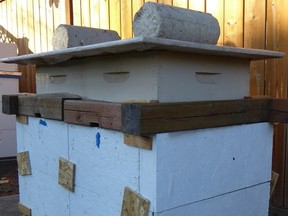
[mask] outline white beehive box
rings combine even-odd
[[[2,114],[2,94],[14,94],[18,92],[18,85],[19,73],[13,73],[17,71],[17,64],[10,64],[0,63],[0,107],[1,105],[0,112],[0,158],[7,157],[16,156],[17,153],[16,148],[16,121],[15,116],[9,116]],[[0,43],[0,58],[12,56],[17,56],[17,44]]]
[[[29,151],[32,175],[20,176],[20,202],[30,208],[33,215],[70,216],[83,215],[120,216],[124,188],[128,186],[150,200],[149,216],[188,216],[192,215],[205,216],[241,215],[245,216],[268,215],[273,129],[269,123],[261,123],[196,130],[156,134],[152,136],[153,148],[149,150],[128,146],[123,143],[123,133],[106,129],[80,126],[42,118],[29,117],[28,124],[17,123],[18,152]],[[122,102],[128,100],[156,100],[166,102],[241,99],[249,93],[249,64],[252,59],[261,59],[284,56],[282,53],[267,51],[241,49],[161,39],[136,38],[128,40],[112,42],[14,58],[3,60],[7,62],[30,63],[37,64],[37,93],[67,92],[91,99],[103,100],[113,102]],[[76,165],[74,192],[68,191],[58,184],[58,162],[60,157],[66,158]]]

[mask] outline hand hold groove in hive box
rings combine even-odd
[[[165,38],[186,41],[210,44],[216,44],[218,40],[220,33],[220,29],[218,21],[210,14],[197,11],[180,8],[156,3],[149,2],[145,3],[135,15],[133,25],[133,30],[136,37],[140,36],[149,37]]]

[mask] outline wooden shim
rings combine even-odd
[[[30,152],[27,151],[23,152],[19,152],[17,155],[18,171],[19,175],[25,176],[26,175],[30,175],[32,174],[31,169],[29,153]]]
[[[268,121],[269,111],[269,99],[260,99],[258,100],[241,100],[219,101],[196,102],[184,103],[173,103],[151,104],[122,104],[122,131],[125,133],[141,136],[149,135],[158,133],[180,131],[216,127],[262,122]]]
[[[75,180],[75,164],[61,157],[59,159],[59,168],[58,183],[67,189],[72,192],[74,192]]]
[[[83,125],[89,126],[93,126],[110,129],[117,130],[121,130],[121,104],[117,103],[102,102],[96,101],[76,101],[70,100],[72,101],[64,101],[64,121],[68,123]]]
[[[18,114],[18,95],[2,95],[2,111],[4,114],[13,115]]]
[[[122,207],[121,216],[147,216],[149,211],[150,201],[134,191],[128,187],[125,187],[123,200],[122,205]]]
[[[271,177],[271,182],[270,191],[270,195],[271,197],[273,193],[279,177],[279,174],[273,171],[272,170]]]
[[[18,203],[18,208],[20,212],[23,216],[31,216],[31,209],[20,203]]]
[[[16,121],[19,123],[25,124],[28,125],[28,116],[21,115],[17,115],[16,117]]]
[[[124,134],[124,143],[128,145],[136,147],[145,149],[152,150],[152,145],[153,141],[152,137],[148,137],[138,136],[128,134]]]
[[[22,73],[21,72],[17,72],[5,71],[0,71],[0,76],[9,77],[14,78],[12,77],[18,78],[16,77],[21,77],[22,75]]]

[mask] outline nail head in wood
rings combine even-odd
[[[59,159],[59,168],[58,183],[67,189],[72,192],[74,192],[75,176],[75,164],[74,164],[66,159],[65,159],[61,157]]]
[[[19,152],[17,155],[18,171],[19,175],[25,176],[26,175],[30,175],[32,174],[31,170],[30,159],[29,152],[27,151],[23,152]]]
[[[123,200],[122,205],[122,207],[121,216],[147,216],[149,211],[150,201],[134,191],[128,187],[125,187]]]

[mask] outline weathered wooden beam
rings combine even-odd
[[[183,131],[188,130],[235,125],[268,121],[269,113],[269,107],[270,103],[269,99],[255,99],[251,100],[240,100],[218,101],[195,102],[185,103],[173,103],[151,104],[122,104],[122,130],[124,133],[142,136],[166,132]]]
[[[4,114],[13,115],[19,114],[18,113],[18,95],[2,95],[2,111]]]
[[[288,123],[288,100],[286,99],[271,99],[270,101],[270,105],[269,112],[270,110],[269,117],[269,121],[271,122]]]
[[[79,96],[70,94],[62,93],[58,93],[56,94],[52,94],[30,95],[21,95],[23,94],[15,95],[3,95],[2,100],[4,100],[2,105],[3,109],[3,113],[8,114],[13,114],[29,116],[48,118],[49,119],[62,120],[64,119],[63,114],[63,108],[65,100],[79,100],[82,98]]]
[[[68,123],[83,125],[89,126],[93,126],[120,131],[121,129],[121,103],[114,103],[95,101],[76,101],[70,100],[64,102],[64,121]]]

